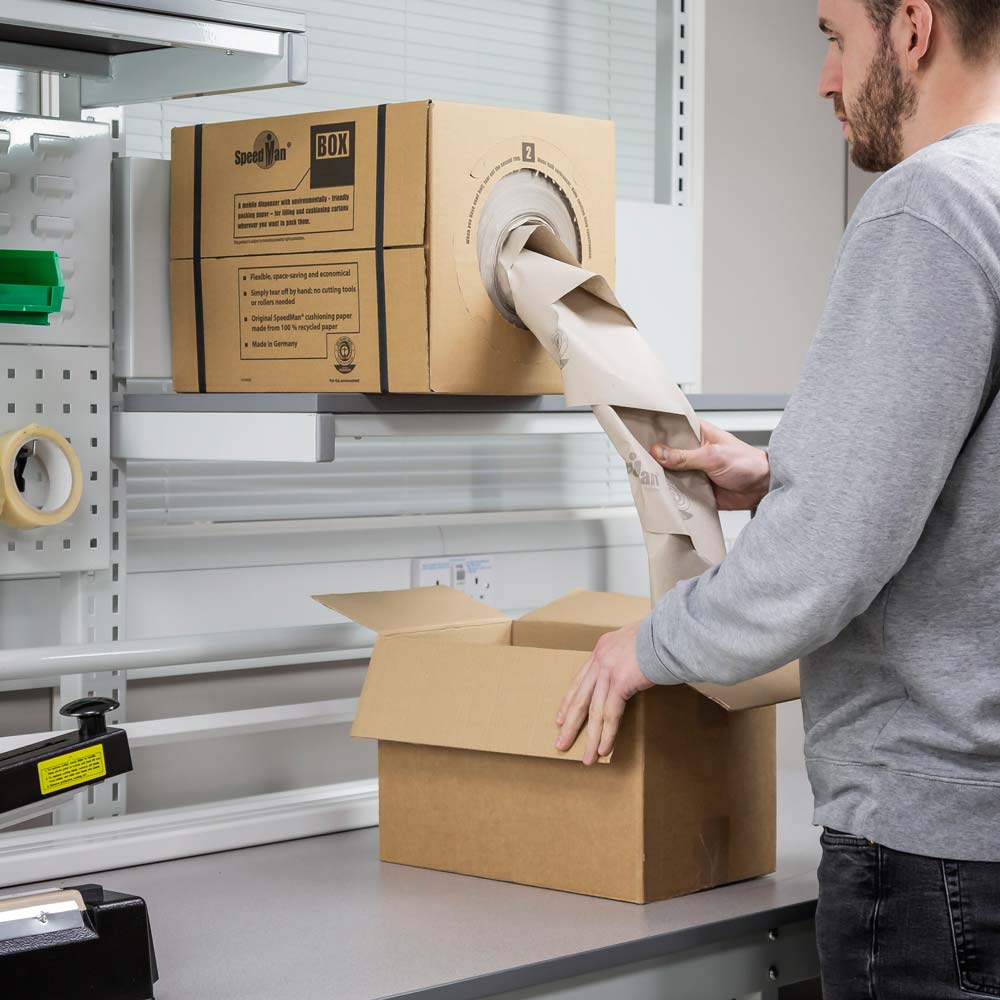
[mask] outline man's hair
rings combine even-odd
[[[940,13],[949,22],[961,52],[969,59],[975,61],[984,61],[990,58],[1000,58],[1000,3],[995,0],[929,0],[936,13]],[[870,19],[883,33],[888,31],[889,26],[904,0],[864,0]]]

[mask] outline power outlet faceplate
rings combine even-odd
[[[413,564],[412,581],[413,587],[446,586],[452,586],[452,560],[448,557],[432,557],[434,558],[414,559]]]
[[[475,555],[453,560],[453,586],[470,596],[489,604],[493,599],[495,564],[493,555]]]
[[[474,598],[488,603],[492,602],[495,588],[495,556],[478,554],[473,556],[444,557],[440,556],[413,560],[412,586],[421,587],[442,585],[449,586]]]

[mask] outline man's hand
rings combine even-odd
[[[612,751],[626,703],[633,695],[654,686],[640,670],[636,653],[636,642],[639,623],[600,637],[593,653],[581,669],[561,703],[556,716],[556,724],[561,729],[555,745],[558,750],[565,752],[572,746],[586,720],[587,732],[583,763],[589,766]]]
[[[674,471],[687,470],[699,470],[705,472],[712,483],[719,509],[731,511],[740,510],[754,510],[769,490],[770,468],[767,453],[742,441],[733,435],[707,422],[701,421],[701,446],[694,450],[681,450],[659,445],[652,449],[653,457],[666,469]]]

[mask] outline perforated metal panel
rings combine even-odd
[[[110,345],[110,178],[111,144],[109,125],[99,122],[79,122],[0,114],[0,248],[54,250],[59,254],[65,285],[62,311],[52,316],[51,325],[0,324],[0,344],[28,344],[106,346]]]
[[[50,528],[19,530],[0,524],[0,576],[76,571],[108,568],[111,549],[110,510],[110,480],[109,349],[103,348],[56,347],[2,345],[0,355],[0,434],[35,422],[53,428],[69,440],[81,461],[84,491],[77,510],[68,521]]]

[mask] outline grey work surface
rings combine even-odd
[[[464,1000],[652,958],[813,917],[817,888],[818,836],[809,825],[811,798],[801,770],[782,772],[779,784],[779,868],[775,875],[674,900],[642,906],[380,863],[377,859],[377,830],[368,829],[60,880],[63,886],[93,881],[147,899],[161,977],[156,1000],[271,1000],[275,998],[363,1000],[413,995],[435,1000]]]

